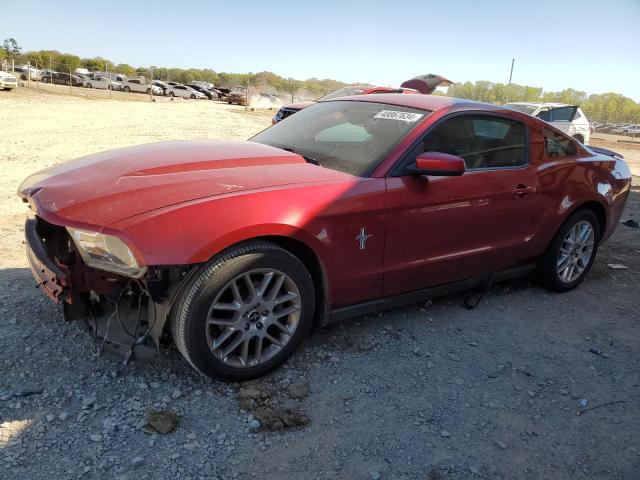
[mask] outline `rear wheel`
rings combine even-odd
[[[88,83],[87,86],[87,88],[91,89],[92,88],[93,88],[91,83]]]
[[[169,94],[170,97],[174,97],[175,95],[173,91],[172,90]]]
[[[256,378],[274,369],[289,357],[307,334],[312,321],[315,300],[312,278],[300,260],[284,249],[267,242],[251,242],[234,248],[215,257],[196,275],[178,299],[171,320],[172,335],[178,348],[193,367],[203,374],[213,378],[240,381]]]
[[[561,292],[571,290],[581,282],[590,270],[597,254],[598,244],[601,235],[598,218],[591,210],[579,210],[566,221],[557,233],[543,258],[538,271],[539,277],[545,287]]]

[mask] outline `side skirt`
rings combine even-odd
[[[363,315],[379,311],[398,307],[404,305],[415,303],[461,291],[473,289],[485,284],[490,275],[487,274],[459,281],[388,297],[339,308],[331,311],[327,323],[328,324]],[[528,265],[498,272],[492,274],[493,282],[499,282],[528,275],[535,270],[536,265]]]

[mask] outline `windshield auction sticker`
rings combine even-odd
[[[421,119],[425,115],[421,114],[408,112],[387,110],[382,110],[372,118],[380,119],[397,120],[406,122],[410,123],[414,123]]]

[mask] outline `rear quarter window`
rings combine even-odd
[[[548,129],[544,129],[543,132],[544,137],[545,153],[546,156],[555,158],[562,157],[569,157],[577,155],[577,149],[574,141],[566,136],[559,134]]]

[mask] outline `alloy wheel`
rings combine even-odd
[[[559,279],[565,283],[570,283],[579,278],[588,266],[593,254],[595,237],[594,228],[590,222],[583,220],[575,224],[567,233],[560,247],[556,265]]]
[[[206,325],[206,338],[208,347],[215,356],[224,363],[234,368],[249,368],[265,363],[279,353],[291,339],[299,324],[302,306],[299,288],[288,275],[276,269],[254,269],[238,276],[226,284],[216,296],[209,309]]]

